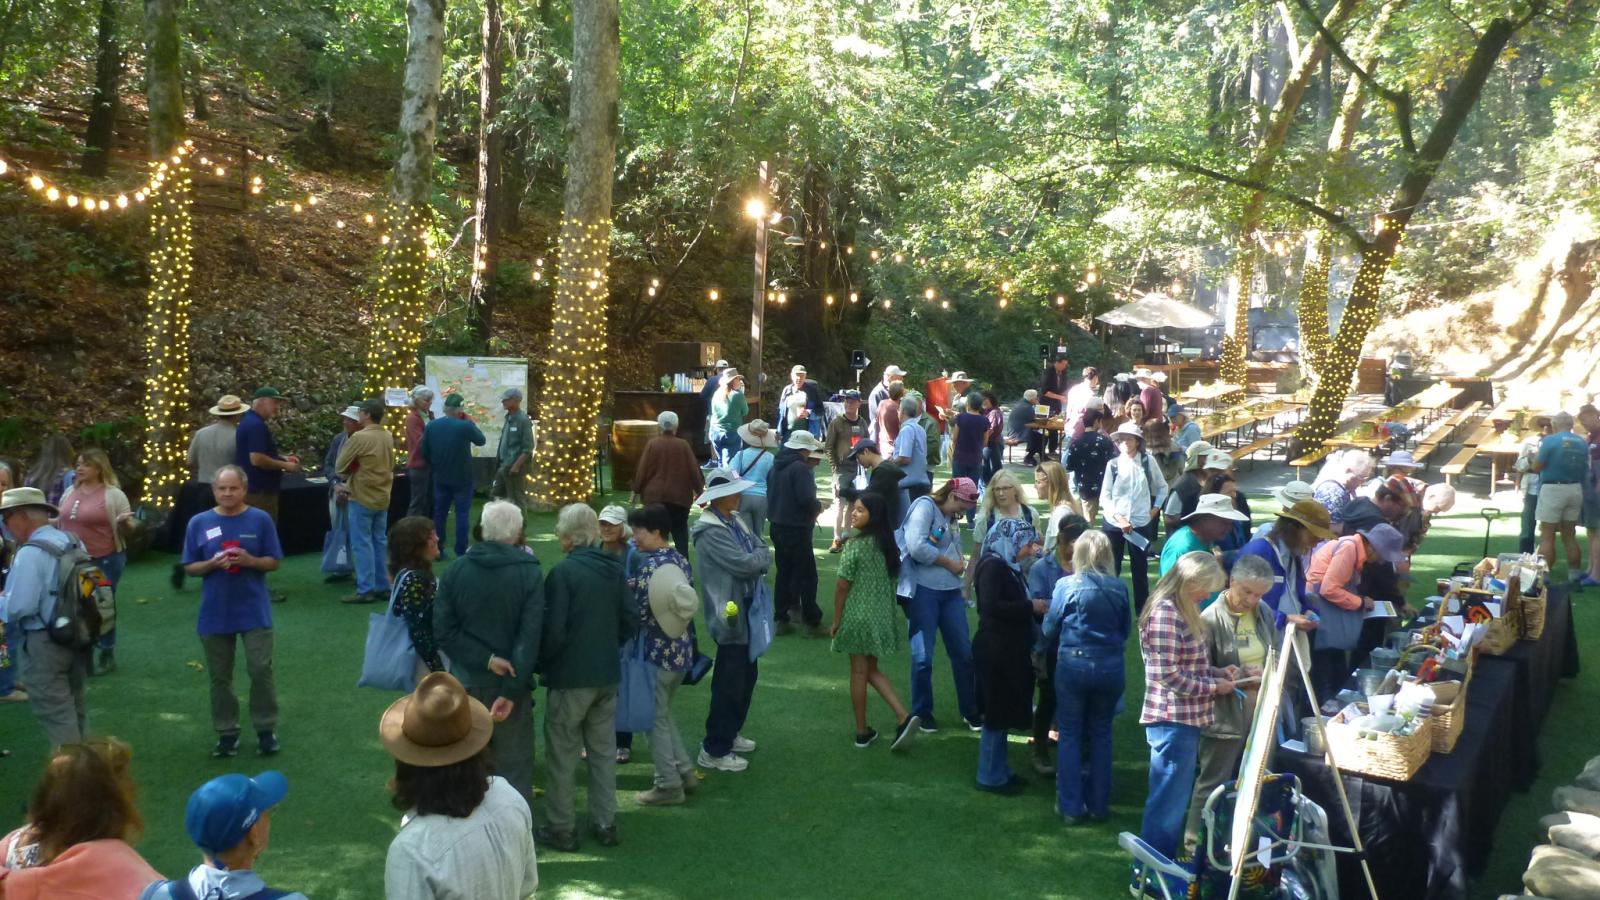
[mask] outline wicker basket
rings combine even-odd
[[[1480,644],[1483,653],[1497,656],[1506,653],[1521,639],[1521,631],[1518,618],[1508,613],[1492,619],[1488,624],[1488,632]]]
[[[1434,684],[1433,689],[1439,700],[1435,703],[1429,722],[1432,752],[1447,753],[1452,751],[1464,728],[1467,708],[1467,695],[1471,674],[1470,668],[1466,679],[1459,682],[1443,682]]]
[[[1410,735],[1381,734],[1371,738],[1361,737],[1355,728],[1336,716],[1325,724],[1324,733],[1336,764],[1341,771],[1396,781],[1408,781],[1425,763],[1432,750],[1433,725],[1425,724]]]
[[[1522,597],[1520,606],[1521,624],[1521,631],[1523,639],[1536,640],[1541,638],[1544,631],[1547,607],[1547,595],[1542,593]]]

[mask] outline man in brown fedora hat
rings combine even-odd
[[[520,900],[534,895],[538,880],[531,811],[526,801],[504,778],[492,776],[487,748],[494,730],[493,716],[481,702],[469,696],[457,678],[439,671],[423,678],[413,694],[397,699],[381,717],[379,736],[394,760],[393,805],[406,814],[399,833],[389,846],[385,874],[385,897],[398,898],[434,896],[433,886],[448,886],[451,895],[487,900]]]
[[[236,450],[236,432],[240,419],[249,408],[238,396],[228,394],[223,396],[208,411],[218,420],[197,430],[191,440],[187,453],[188,464],[193,469],[196,482],[209,485],[218,469],[234,462]]]

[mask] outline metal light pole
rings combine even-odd
[[[763,345],[767,258],[767,231],[768,163],[763,160],[759,166],[759,194],[746,203],[746,211],[755,221],[754,278],[752,299],[751,338],[751,376],[747,381],[751,408],[759,411],[764,380],[762,352]]]

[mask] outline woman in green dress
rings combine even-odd
[[[856,747],[867,748],[879,737],[878,732],[867,725],[866,708],[867,687],[869,683],[891,707],[898,723],[891,749],[902,749],[917,731],[918,718],[907,713],[888,678],[878,668],[878,657],[898,652],[900,641],[895,614],[895,585],[899,570],[900,555],[882,496],[862,493],[854,502],[850,515],[854,536],[846,542],[838,571],[832,632],[832,650],[850,655],[851,669],[850,693],[856,719]]]

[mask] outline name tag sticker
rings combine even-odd
[[[205,538],[208,540],[213,540],[221,538],[222,534],[222,529],[219,527],[214,527],[209,529],[205,533]]]

